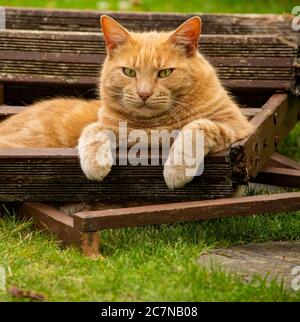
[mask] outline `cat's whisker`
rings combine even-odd
[[[159,104],[164,104],[168,103],[168,100],[151,100],[152,103]]]
[[[194,111],[192,107],[182,102],[173,100],[173,101],[168,110],[168,111],[173,119],[174,119],[181,125],[186,119],[187,118],[192,118],[196,116],[198,116],[198,112]]]
[[[199,114],[197,110],[196,110],[191,106],[182,102],[173,100],[174,104],[174,105],[171,106],[174,108],[175,111],[177,109],[178,110],[182,113],[187,115],[194,116]]]

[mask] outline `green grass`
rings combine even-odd
[[[297,126],[293,129],[289,135],[279,147],[278,146],[278,151],[293,159],[297,161],[300,161],[300,121]]]
[[[7,286],[14,286],[43,293],[48,301],[186,301],[300,301],[300,292],[293,292],[275,282],[269,285],[262,279],[257,277],[250,283],[246,284],[236,276],[229,276],[220,271],[209,271],[199,266],[196,261],[200,254],[212,248],[252,242],[287,240],[300,240],[300,212],[287,214],[254,216],[245,218],[230,218],[203,222],[109,230],[101,233],[101,249],[104,259],[90,260],[74,249],[65,249],[45,234],[33,231],[30,223],[25,223],[11,214],[6,214],[0,217],[0,265],[6,269],[7,279]],[[275,13],[290,12],[292,7],[298,4],[297,1],[237,1],[178,0],[166,1],[142,0],[140,5],[129,10],[199,12],[256,12]],[[2,0],[1,5],[6,5],[72,8],[100,9],[99,1],[82,1]],[[300,123],[277,150],[300,162]],[[5,301],[17,300],[6,292],[0,290],[0,300]],[[108,10],[116,10],[120,8],[118,1],[109,1]]]
[[[102,232],[102,253],[105,259],[93,260],[84,257],[76,249],[61,249],[57,243],[42,233],[33,232],[29,223],[23,223],[11,216],[5,217],[0,224],[0,242],[1,264],[7,269],[7,286],[14,286],[43,293],[50,301],[194,301],[300,301],[300,292],[289,291],[275,282],[268,286],[263,279],[256,278],[248,285],[235,276],[231,277],[220,271],[211,272],[200,267],[196,262],[197,257],[203,252],[213,247],[250,242],[273,240],[297,240],[300,235],[300,213],[285,215],[260,216],[193,223],[110,230]],[[0,301],[10,301],[15,299],[4,292],[0,292]]]
[[[241,0],[221,0],[217,1],[199,0],[172,0],[168,1],[146,0],[135,1],[125,0],[87,0],[83,1],[79,0],[2,0],[0,5],[7,6],[21,6],[36,7],[59,8],[101,9],[112,10],[121,10],[121,9],[137,11],[153,11],[186,12],[197,12],[248,13],[290,13],[292,8],[300,3],[295,0],[264,0],[266,1],[256,0],[249,1]],[[136,5],[133,5],[134,2],[140,4]]]
[[[260,277],[254,278],[252,282],[247,284],[236,276],[229,276],[221,271],[210,271],[199,266],[196,261],[200,254],[212,248],[254,242],[287,240],[291,241],[300,239],[300,211],[288,214],[264,215],[242,218],[230,218],[210,221],[146,227],[108,230],[101,233],[101,249],[104,259],[92,260],[85,257],[76,249],[64,249],[51,238],[42,233],[33,231],[29,222],[25,223],[11,214],[5,214],[0,221],[0,265],[7,270],[7,287],[14,286],[27,290],[31,290],[44,294],[48,301],[300,301],[300,292],[295,292],[274,281],[269,285]],[[278,149],[300,161],[299,150],[300,123]],[[0,291],[0,301],[28,301],[28,299],[14,299],[8,292]],[[249,189],[248,194],[254,194]]]

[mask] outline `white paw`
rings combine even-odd
[[[164,167],[163,176],[164,174],[164,179],[169,189],[173,190],[177,188],[181,188],[182,187],[192,180],[194,178],[191,176],[187,176],[187,168],[183,165],[165,165]]]
[[[101,144],[98,148],[96,155],[90,151],[88,151],[92,148],[88,146],[80,151],[79,156],[80,154],[80,159],[81,167],[84,173],[88,179],[97,181],[101,181],[110,173],[113,163],[113,156],[111,151],[110,142],[108,141]]]
[[[204,163],[203,162],[204,158],[203,153],[196,153],[194,157],[192,153],[191,154],[192,148],[185,141],[183,147],[180,136],[174,143],[169,151],[169,155],[165,163],[163,173],[165,181],[169,189],[174,190],[172,189],[180,188],[184,186],[188,183],[193,180],[194,177],[202,174],[203,170]]]

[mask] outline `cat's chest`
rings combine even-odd
[[[132,146],[136,144],[142,145],[153,146],[159,145],[163,142],[173,142],[175,137],[176,137],[181,129],[191,121],[189,118],[175,120],[166,118],[166,119],[141,120],[139,121],[122,118],[121,119],[119,115],[114,117],[110,114],[108,118],[107,115],[102,115],[99,121],[103,124],[103,128],[108,129],[113,132],[116,137],[116,142],[118,142],[118,145],[122,145],[126,144],[128,147]]]
[[[146,135],[150,135],[154,132],[164,131],[168,131],[181,130],[185,125],[189,123],[188,121],[174,122],[168,124],[167,122],[161,122],[153,124],[145,122],[146,123],[135,123],[125,120],[114,120],[116,121],[109,123],[111,124],[103,124],[103,127],[111,130],[116,133],[120,133],[120,132],[129,134],[132,133],[142,132]]]
[[[163,125],[163,124],[155,126],[139,126],[120,121],[118,124],[116,123],[109,128],[114,134],[118,146],[125,146],[129,147],[136,146],[143,147],[147,146],[153,148],[158,148],[165,144],[166,145],[171,146],[175,139],[184,125],[180,124]]]

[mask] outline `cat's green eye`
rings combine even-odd
[[[173,71],[173,69],[162,69],[164,70],[160,70],[158,74],[159,77],[161,78],[165,78],[169,76]]]
[[[123,72],[126,76],[130,77],[134,77],[136,76],[136,72],[134,70],[127,67],[123,67]]]

